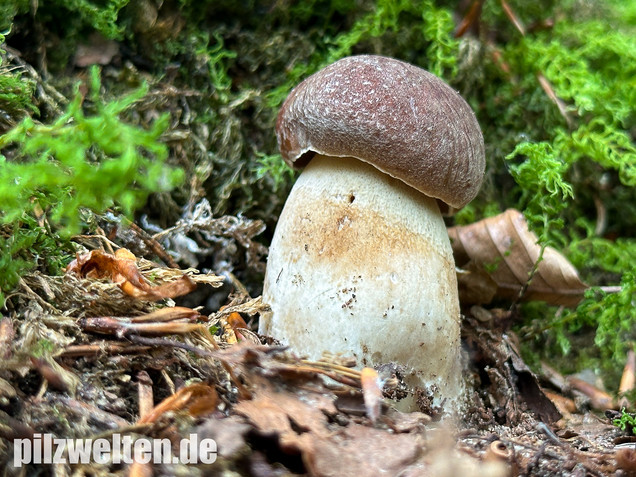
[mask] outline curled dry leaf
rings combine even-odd
[[[212,413],[216,408],[218,397],[216,390],[213,386],[200,383],[196,383],[181,389],[171,396],[165,399],[151,410],[148,414],[138,420],[138,424],[154,423],[163,415],[168,412],[172,412],[186,410],[190,415],[194,417],[206,415]]]
[[[173,298],[184,295],[193,291],[196,285],[186,274],[174,281],[168,282],[152,287],[141,274],[136,263],[136,257],[126,249],[118,249],[114,255],[99,250],[95,250],[78,256],[66,267],[66,273],[73,273],[81,277],[92,278],[108,278],[118,285],[125,294],[142,300],[153,301],[168,298]]]
[[[480,221],[470,225],[453,227],[448,231],[457,265],[469,273],[459,273],[460,300],[465,304],[479,304],[488,303],[495,297],[510,299],[515,299],[526,284],[541,252],[537,236],[529,230],[523,214],[514,209],[509,209],[503,213]],[[554,305],[575,306],[580,302],[587,287],[580,279],[574,266],[563,256],[553,248],[547,246],[522,299],[527,300],[540,300]],[[489,285],[489,280],[495,283]]]
[[[244,320],[238,312],[232,312],[226,317],[226,322],[223,326],[224,330],[224,336],[227,337],[227,342],[230,344],[234,344],[238,341],[244,339],[243,332],[248,331],[249,333],[249,329],[247,325]]]

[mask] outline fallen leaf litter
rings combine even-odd
[[[226,307],[207,316],[190,307],[158,307],[157,299],[174,306],[171,298],[197,282],[219,287],[222,277],[160,267],[120,251],[118,256],[95,250],[80,256],[64,278],[35,274],[24,278],[18,297],[24,308],[0,322],[1,351],[4,358],[0,394],[6,403],[19,397],[20,408],[10,416],[2,410],[4,439],[50,432],[66,437],[93,437],[118,432],[169,438],[174,441],[192,431],[216,439],[219,447],[214,473],[237,472],[243,475],[384,475],[608,475],[633,471],[634,447],[615,447],[622,433],[599,415],[584,410],[586,405],[603,408],[594,390],[566,377],[539,380],[522,361],[516,349],[514,335],[504,330],[508,313],[474,306],[465,312],[462,336],[471,361],[469,368],[473,386],[469,407],[460,422],[440,421],[432,408],[406,414],[392,409],[385,396],[395,395],[399,382],[399,367],[353,370],[351,361],[335,355],[320,361],[302,360],[280,346],[263,346],[242,317],[256,316],[268,307],[258,298],[235,294]],[[93,473],[104,476],[109,466],[94,464]],[[166,466],[159,473],[176,473],[175,467]],[[546,384],[554,388],[549,394],[543,391]],[[575,407],[561,406],[568,398]]]

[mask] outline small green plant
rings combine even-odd
[[[36,344],[32,350],[33,356],[36,358],[40,358],[48,356],[56,349],[54,343],[47,339],[39,339]]]
[[[570,345],[568,337],[585,327],[595,329],[594,343],[599,351],[602,362],[607,363],[620,363],[624,362],[627,350],[633,348],[636,341],[636,308],[633,303],[636,296],[636,282],[634,274],[630,271],[623,274],[620,286],[620,290],[614,293],[607,293],[598,289],[592,289],[587,292],[584,299],[575,310],[567,310],[560,316],[551,321],[553,332],[557,334],[557,339],[561,346],[563,352],[570,352]]]
[[[0,238],[1,259],[0,290],[6,292],[14,286],[20,274],[34,266],[42,253],[57,257],[53,244],[59,244],[83,228],[82,209],[88,209],[100,213],[111,207],[118,207],[128,215],[144,203],[151,192],[169,190],[182,179],[182,171],[166,167],[167,147],[159,139],[167,124],[167,115],[161,116],[148,131],[120,120],[120,115],[147,92],[146,86],[120,99],[105,103],[99,97],[101,83],[98,70],[94,67],[91,71],[90,97],[95,114],[85,115],[82,105],[83,97],[78,91],[66,112],[51,124],[38,124],[29,118],[24,119],[19,125],[0,137],[0,222],[5,232]],[[46,229],[33,218],[44,213],[51,229]]]
[[[625,412],[624,407],[621,411],[621,416],[612,420],[612,424],[617,427],[621,429],[621,430],[630,434],[633,434],[634,427],[636,426],[636,414],[629,413]]]
[[[204,36],[203,46],[198,49],[197,54],[206,57],[209,70],[209,77],[213,88],[218,99],[221,104],[227,104],[231,97],[231,92],[232,80],[228,75],[227,70],[228,66],[225,60],[236,58],[236,53],[225,49],[223,39],[219,34],[214,35],[215,45],[209,46],[209,38]]]

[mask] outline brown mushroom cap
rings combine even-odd
[[[475,197],[481,185],[485,167],[484,143],[479,125],[471,108],[458,93],[436,76],[420,68],[398,60],[381,56],[363,55],[341,59],[309,77],[292,90],[279,112],[276,128],[279,147],[284,160],[292,167],[299,168],[307,164],[313,155],[320,154],[337,157],[355,157],[402,181],[426,195],[438,199],[455,208],[461,208]]]

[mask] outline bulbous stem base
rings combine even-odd
[[[444,413],[456,413],[462,391],[460,352],[460,317],[454,261],[446,229],[435,200],[426,196],[357,159],[316,156],[302,173],[292,190],[279,220],[270,249],[263,295],[272,312],[261,318],[259,332],[273,337],[289,345],[294,352],[317,360],[324,351],[353,355],[362,367],[391,363],[399,366],[409,385],[424,388],[433,398],[433,405],[444,404]]]

